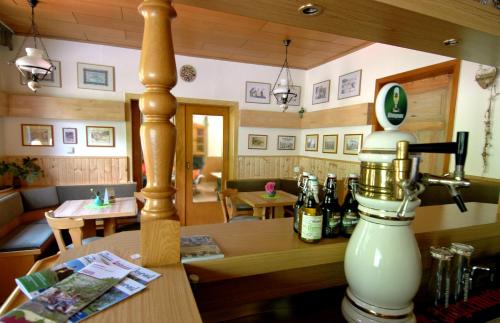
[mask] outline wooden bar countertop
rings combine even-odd
[[[252,285],[267,284],[265,292],[267,298],[308,289],[324,288],[345,283],[343,276],[343,259],[348,240],[344,238],[326,239],[317,244],[309,244],[301,242],[292,231],[292,218],[271,220],[183,227],[180,231],[182,235],[208,234],[214,238],[226,256],[221,259],[185,264],[151,269],[163,273],[161,278],[152,282],[145,291],[89,319],[88,322],[121,322],[144,321],[152,322],[169,321],[200,322],[200,315],[185,274],[198,274],[201,285],[223,284],[226,289],[218,288],[210,290],[206,289],[197,296],[199,310],[208,310],[224,304],[226,310],[229,299],[233,299],[236,292],[242,300],[254,300],[263,297],[262,290],[258,293],[239,287],[245,279]],[[460,242],[469,243],[475,247],[475,256],[489,256],[500,253],[500,218],[497,204],[467,203],[468,213],[461,214],[455,205],[430,206],[418,208],[416,217],[412,225],[423,257],[423,266],[427,265],[425,256],[430,245],[447,246],[452,242]],[[56,262],[62,262],[92,252],[107,249],[130,261],[130,255],[139,252],[139,231],[130,231],[115,234],[105,239],[105,245],[99,241],[94,242],[85,247],[63,252]],[[309,284],[305,289],[295,289],[288,281],[286,285],[280,284],[280,280],[291,279]],[[10,300],[10,306],[3,306],[0,312],[5,311],[20,303],[24,297],[12,294]],[[315,271],[318,280],[312,283],[301,273]],[[335,275],[334,283],[324,279]],[[290,286],[289,290],[283,290],[284,286]]]

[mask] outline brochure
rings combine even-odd
[[[74,273],[46,290],[36,297],[8,313],[4,316],[0,318],[0,322],[6,323],[15,321],[32,322],[65,322],[71,317],[107,291],[126,277],[129,271],[118,267],[97,262],[93,262],[79,271]]]
[[[157,279],[160,275],[160,274],[140,266],[136,265],[125,260],[119,257],[108,251],[102,251],[96,254],[100,259],[103,263],[111,264],[130,271],[129,277],[143,284],[147,284],[153,280]]]
[[[187,263],[197,261],[209,260],[222,258],[225,256],[222,252],[219,247],[211,237],[207,235],[199,235],[195,236],[187,236],[181,237],[181,244],[180,248],[181,254],[181,263]]]

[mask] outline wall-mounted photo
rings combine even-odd
[[[271,85],[270,83],[250,82],[246,81],[246,102],[249,103],[270,104],[270,97]]]
[[[62,129],[63,137],[63,144],[76,144],[78,143],[77,138],[77,128],[64,128]]]
[[[296,137],[294,136],[286,136],[278,135],[278,144],[277,149],[280,150],[295,150],[295,145]]]
[[[343,75],[339,77],[338,96],[338,100],[361,95],[360,94],[361,76],[362,70],[358,70],[353,72]]]
[[[114,67],[112,66],[99,65],[83,63],[77,63],[78,77],[78,88],[85,89],[90,89],[108,91],[115,91],[114,76]]]
[[[362,146],[363,135],[361,134],[348,134],[344,135],[344,145],[343,152],[344,154],[353,155],[357,155]]]
[[[311,135],[306,135],[305,146],[305,151],[318,151],[318,139],[319,135],[317,134],[309,134]]]
[[[248,134],[248,149],[256,149],[267,150],[267,135]]]
[[[312,104],[318,104],[322,103],[329,102],[330,88],[330,80],[327,80],[322,82],[314,84],[313,87],[312,100]]]
[[[55,66],[55,70],[48,74],[47,74],[43,80],[38,81],[41,86],[46,87],[61,87],[61,61],[51,60],[52,64]],[[26,71],[26,76],[28,77],[24,78],[21,74],[21,78],[20,80],[22,85],[26,85],[28,81],[32,79],[32,73]]]
[[[21,124],[22,136],[22,146],[54,146],[53,133],[53,125],[28,124]]]
[[[115,140],[114,127],[89,126],[86,127],[87,139],[87,147],[115,147]]]
[[[338,139],[338,135],[324,135],[323,138],[322,152],[325,153],[332,153],[336,154],[337,152]]]
[[[296,96],[292,98],[288,104],[288,106],[299,106],[300,104],[301,91],[301,87],[299,86],[294,86],[291,86],[291,92],[296,94]],[[278,104],[273,94],[274,100],[273,98],[275,104]]]

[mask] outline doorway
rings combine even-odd
[[[229,160],[229,111],[227,107],[192,104],[180,104],[177,111],[178,142],[176,153],[176,182],[183,183],[182,187],[177,186],[178,190],[177,201],[180,195],[184,195],[185,225],[219,223],[223,222],[222,212],[217,193],[221,191],[228,176]],[[182,113],[184,122],[182,126],[179,117]]]
[[[376,81],[376,95],[383,85],[392,82],[400,83],[407,92],[408,100],[408,115],[400,130],[413,133],[417,138],[418,143],[450,142],[455,139],[453,126],[460,68],[460,60],[450,61],[386,77]],[[421,172],[437,175],[441,175],[448,172],[450,156],[446,154],[437,154],[423,153],[421,162],[419,167]],[[383,130],[380,126],[373,117],[375,130]]]

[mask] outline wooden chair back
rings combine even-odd
[[[65,251],[67,249],[62,236],[61,230],[68,230],[73,244],[76,247],[81,247],[82,245],[83,234],[84,220],[80,218],[55,218],[52,210],[45,212],[45,216],[49,225],[51,228],[56,239],[60,251]]]

